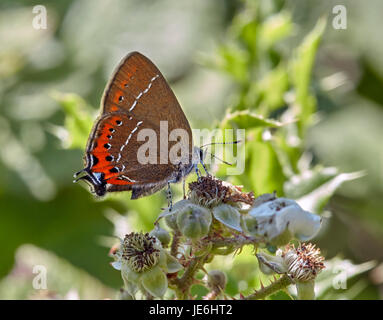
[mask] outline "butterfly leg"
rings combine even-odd
[[[183,199],[186,199],[186,195],[185,188],[186,181],[187,180],[183,179]]]
[[[168,182],[167,185],[167,194],[166,196],[167,198],[169,211],[173,210],[172,209],[172,194],[170,184],[170,182]]]
[[[194,166],[197,177],[198,182],[199,181],[201,177],[200,176],[200,172],[198,168],[198,165],[197,164]]]
[[[206,167],[203,161],[201,159],[200,162],[205,171],[205,173],[209,176],[211,176]]]
[[[170,185],[171,183],[175,183],[178,181],[176,180],[171,180],[167,182],[167,193],[168,207],[170,212],[172,209],[173,204],[172,199],[172,193]]]

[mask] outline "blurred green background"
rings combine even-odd
[[[258,194],[277,190],[279,195],[302,199],[316,190],[325,190],[318,200],[309,199],[310,208],[328,217],[319,236],[314,241],[333,265],[326,281],[320,282],[322,298],[347,299],[380,299],[383,295],[383,153],[383,46],[381,35],[383,3],[378,0],[362,1],[298,0],[201,0],[189,1],[169,0],[39,1],[1,0],[0,8],[0,299],[80,298],[85,299],[113,298],[122,284],[119,273],[111,268],[108,254],[114,235],[122,235],[132,229],[148,231],[166,200],[162,193],[137,201],[130,201],[127,192],[97,201],[84,186],[72,184],[72,174],[82,168],[83,150],[91,121],[96,116],[103,89],[113,69],[122,57],[131,51],[140,51],[153,60],[168,80],[193,128],[210,128],[214,126],[247,127],[248,136],[245,174],[239,177],[224,177]],[[232,259],[221,259],[219,263],[229,275],[228,292],[233,295],[257,285],[261,277],[256,270],[256,260],[250,251],[238,257],[233,268]],[[48,21],[46,29],[35,30],[32,26],[34,5],[46,5]],[[347,30],[333,29],[334,5],[343,4],[347,10]],[[47,268],[47,290],[35,290],[32,285],[36,264]],[[255,121],[254,113],[286,123],[281,129],[265,129],[266,124]],[[336,268],[340,266],[348,272],[347,288],[336,288]],[[337,174],[364,170],[364,176],[340,185],[351,177]],[[267,134],[275,138],[268,141]]]

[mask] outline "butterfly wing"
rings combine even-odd
[[[123,59],[106,87],[101,104],[102,111],[100,118],[95,124],[88,141],[85,157],[85,170],[89,177],[85,179],[92,184],[97,194],[103,194],[107,191],[133,190],[132,198],[136,198],[153,193],[165,186],[168,181],[177,181],[186,171],[190,171],[193,147],[191,128],[174,94],[160,72],[151,61],[139,53],[133,52]],[[183,142],[183,146],[186,151],[186,158],[180,163],[163,162],[162,156],[168,156],[170,150],[178,141],[168,141],[168,134],[175,129],[180,129],[187,134],[188,140]],[[144,129],[151,130],[156,137],[154,149],[159,152],[148,162],[144,155],[140,160],[140,151],[147,140],[138,141],[139,132]]]
[[[102,107],[102,114],[119,111],[126,112],[137,119],[145,119],[150,120],[152,124],[159,124],[160,121],[168,121],[169,130],[180,128],[186,130],[191,136],[191,130],[187,119],[173,92],[165,79],[157,67],[147,58],[143,55],[137,52],[132,52],[125,57],[116,69],[111,79],[105,89],[101,103]],[[192,148],[192,141],[190,141],[190,148]]]

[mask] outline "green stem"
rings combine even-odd
[[[205,256],[197,257],[193,257],[190,262],[187,268],[181,278],[179,278],[172,280],[172,284],[176,286],[176,293],[177,297],[179,300],[183,300],[187,299],[189,294],[190,288],[193,283],[194,276],[197,271],[201,268],[202,268],[205,262],[207,255],[203,255]]]
[[[245,300],[255,300],[264,299],[268,296],[276,292],[284,289],[288,286],[293,283],[291,279],[287,275],[283,275],[283,276],[269,285],[270,286],[263,287],[259,290],[252,294],[248,296],[243,298]]]
[[[213,247],[213,249],[221,248],[222,247],[233,246],[238,248],[249,244],[255,245],[259,243],[261,239],[249,236],[245,236],[239,235],[235,237],[225,238],[221,238],[207,239],[206,243],[207,242],[208,242],[212,243]]]
[[[179,244],[180,237],[181,235],[179,231],[175,231],[173,237],[171,245],[170,254],[175,257],[177,256]]]

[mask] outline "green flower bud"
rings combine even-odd
[[[183,235],[189,238],[194,239],[202,238],[208,234],[212,221],[212,217],[211,212],[207,209],[203,207],[196,205],[190,205],[182,211],[177,214],[177,224],[179,229]]]
[[[173,215],[168,215],[165,217],[165,221],[168,227],[175,231],[178,231],[177,219],[177,215],[175,214],[171,214]]]
[[[212,211],[215,218],[223,224],[230,228],[241,232],[242,231],[241,224],[241,216],[238,210],[232,206],[227,204],[221,204],[215,207],[214,207]]]
[[[159,224],[156,224],[154,229],[149,233],[150,235],[156,237],[161,243],[163,247],[167,247],[171,240],[171,239],[170,235],[168,231],[160,227]]]
[[[186,209],[188,206],[193,204],[190,200],[184,199],[183,200],[176,202],[173,206],[171,210],[170,209],[170,208],[165,209],[163,213],[159,216],[159,219],[163,217],[165,217],[165,221],[166,223],[169,227],[170,228],[175,231],[179,231],[177,223],[177,214],[182,211]]]
[[[209,271],[205,280],[209,289],[215,292],[220,292],[224,291],[225,288],[227,283],[227,278],[225,273],[219,270],[213,270]]]

